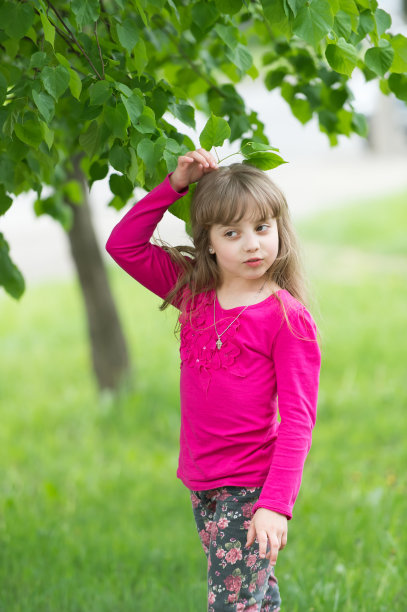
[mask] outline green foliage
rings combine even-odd
[[[201,145],[210,148],[225,140],[269,144],[256,113],[248,109],[235,88],[244,76],[263,78],[268,89],[278,89],[299,122],[306,123],[315,117],[333,145],[337,143],[338,135],[366,134],[366,122],[354,111],[347,81],[356,68],[362,70],[367,79],[378,78],[385,93],[407,100],[407,37],[390,33],[391,17],[373,0],[256,0],[247,4],[239,0],[191,0],[137,0],[127,3],[122,0],[61,0],[57,5],[47,0],[16,2],[0,0],[0,43],[3,49],[0,70],[0,201],[33,188],[41,201],[42,185],[52,185],[57,201],[62,203],[74,156],[81,158],[81,168],[89,184],[106,176],[109,164],[119,173],[110,182],[113,207],[122,208],[138,185],[149,190],[175,168],[176,158],[197,145],[170,122],[173,116],[190,128],[195,128],[195,110],[203,111],[210,118],[200,138]],[[247,161],[269,169],[284,161],[269,150],[253,153]],[[54,216],[66,226],[70,223],[62,207],[36,202],[36,210]],[[253,61],[262,52],[262,67]],[[180,207],[184,220],[188,221],[185,205]]]

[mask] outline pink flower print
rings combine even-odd
[[[247,608],[246,607],[246,611],[244,612],[258,612],[258,608],[257,604],[255,604]]]
[[[208,597],[208,602],[209,604],[213,604],[215,602],[216,598],[216,596],[214,592],[212,591],[210,591]]]
[[[214,521],[208,521],[205,528],[208,533],[210,534],[210,538],[215,540],[218,532],[218,527],[216,522]]]
[[[217,524],[219,529],[224,529],[228,526],[230,521],[225,517],[221,517],[218,522]]]
[[[254,504],[248,502],[242,506],[242,512],[244,517],[247,518],[251,518],[252,514],[252,509]]]
[[[258,572],[257,580],[257,584],[258,586],[262,586],[264,583],[266,579],[266,570],[264,569]]]
[[[250,554],[247,558],[246,562],[246,566],[249,567],[253,567],[255,564],[257,560],[257,556],[254,554]]]
[[[228,563],[233,564],[242,559],[242,552],[240,548],[231,548],[228,553],[227,553],[225,558]]]
[[[256,583],[254,582],[250,584],[248,588],[249,592],[252,593],[256,590]]]
[[[236,612],[244,612],[245,610],[245,604],[243,603],[238,603],[236,608]]]
[[[244,521],[243,525],[245,530],[248,530],[250,526],[251,520],[246,520],[248,521]]]
[[[228,591],[230,591],[234,593],[236,593],[240,591],[242,582],[242,578],[239,576],[228,575],[224,581],[226,587]]]
[[[230,594],[228,597],[228,603],[235,603],[237,599],[237,594]]]
[[[216,554],[217,558],[219,558],[220,559],[224,557],[226,553],[224,549],[220,548],[218,548]]]
[[[192,505],[194,509],[197,508],[200,502],[198,498],[195,494],[192,493],[191,495],[191,499]]]
[[[201,541],[204,545],[204,546],[208,547],[210,542],[210,534],[204,530],[200,530],[199,534]]]

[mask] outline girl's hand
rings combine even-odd
[[[217,164],[211,153],[202,148],[195,151],[189,152],[185,155],[179,157],[177,167],[170,177],[170,182],[174,190],[179,192],[185,189],[190,184],[197,181],[205,174],[217,169]]]
[[[250,547],[254,542],[257,536],[259,544],[259,552],[261,557],[270,559],[272,565],[276,565],[278,552],[286,546],[287,540],[287,518],[286,516],[264,508],[259,508],[255,513],[252,519],[248,530],[246,547]],[[268,540],[270,544],[270,551],[266,554]]]

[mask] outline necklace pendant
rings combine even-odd
[[[223,343],[222,342],[220,338],[219,337],[216,343],[216,345],[219,351],[221,348]]]

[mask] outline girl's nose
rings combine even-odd
[[[258,234],[249,234],[246,238],[244,248],[245,246],[245,250],[250,251],[256,251],[259,247],[259,239],[257,235]]]

